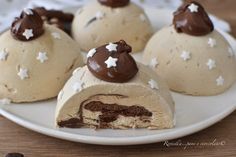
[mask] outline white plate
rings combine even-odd
[[[56,104],[56,100],[52,100],[29,104],[21,104],[1,105],[0,114],[20,125],[40,133],[51,136],[67,140],[84,143],[108,145],[127,145],[151,143],[177,138],[191,134],[210,126],[224,118],[236,109],[236,84],[223,94],[217,96],[205,97],[195,97],[183,95],[176,93],[172,93],[176,104],[176,127],[172,129],[160,130],[133,129],[127,130],[119,130],[103,129],[99,130],[87,129],[54,129],[54,111]],[[146,11],[156,29],[171,23],[171,11],[165,10],[146,9]],[[225,37],[229,40],[232,46],[236,49],[236,43],[230,35],[223,33]]]

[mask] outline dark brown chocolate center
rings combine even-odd
[[[125,41],[121,40],[121,41],[115,43],[117,46],[115,51],[109,51],[106,47],[110,44],[104,45],[96,49],[96,53],[91,57],[90,56],[87,60],[87,66],[90,72],[96,77],[102,80],[110,82],[116,82],[121,83],[126,82],[133,78],[136,74],[138,72],[138,68],[135,61],[131,55],[129,54],[132,50],[132,48],[128,45],[127,45]],[[117,59],[115,66],[111,67],[108,68],[106,62],[110,56],[114,59]]]
[[[114,8],[127,6],[130,2],[130,0],[98,0],[98,1],[100,4]]]
[[[180,6],[176,12],[174,12],[174,16],[173,23],[175,28],[178,33],[184,33],[195,36],[201,36],[206,35],[213,31],[215,29],[214,28],[213,24],[208,15],[204,9],[202,5],[197,2],[193,1],[187,1],[189,2],[185,2],[181,7]]]
[[[25,41],[29,41],[37,38],[43,34],[44,33],[43,22],[41,18],[36,11],[35,11],[31,9],[27,9],[27,10],[22,11],[21,15],[14,20],[11,27],[11,33],[14,38],[18,40]]]

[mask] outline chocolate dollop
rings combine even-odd
[[[107,44],[95,49],[96,51],[93,55],[88,57],[87,62],[87,66],[91,73],[96,77],[102,80],[110,82],[116,82],[120,83],[129,81],[129,80],[135,76],[138,71],[138,68],[135,61],[131,55],[129,54],[132,50],[132,49],[125,41],[121,40],[121,41],[114,43]],[[116,62],[114,66],[110,67],[109,68],[106,62],[111,58],[111,57],[116,60]],[[116,45],[116,49],[114,50],[110,50],[109,52],[109,46],[112,45],[114,46],[114,44]]]
[[[23,11],[22,12],[20,16],[21,17],[16,17],[11,26],[11,33],[14,38],[23,41],[29,41],[37,38],[43,34],[44,33],[43,22],[41,18],[36,11],[35,11],[31,9],[27,9]],[[28,30],[29,35],[28,37],[27,32]]]
[[[182,33],[182,32],[190,35],[197,36],[201,36],[206,35],[213,31],[215,29],[214,28],[213,24],[205,10],[202,5],[197,2],[193,1],[186,1],[182,6],[181,5],[175,13],[174,11],[174,16],[173,23],[175,28],[177,32]]]
[[[114,8],[127,6],[129,4],[130,0],[98,0],[100,4]]]
[[[71,24],[73,20],[74,16],[73,14],[69,13],[65,13],[59,10],[48,10],[43,7],[37,7],[33,9],[41,16],[42,20],[48,24],[53,25],[61,29],[67,33],[70,34],[71,32]]]

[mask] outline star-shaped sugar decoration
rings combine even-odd
[[[0,61],[6,61],[8,56],[8,51],[7,53],[6,49],[2,49],[4,50],[0,51]]]
[[[232,48],[230,47],[228,47],[229,56],[231,57],[234,56],[234,53]]]
[[[33,30],[31,29],[25,29],[25,30],[22,35],[25,36],[26,39],[28,40],[35,35],[33,35]]]
[[[16,74],[21,78],[19,79],[23,80],[29,77],[28,72],[28,70],[24,68],[20,68],[18,73]]]
[[[0,99],[0,105],[7,105],[11,104],[11,100],[7,98],[2,98],[4,99]]]
[[[44,63],[47,59],[48,61],[47,53],[45,52],[39,52],[37,58],[36,59],[40,61],[42,63]]]
[[[58,95],[57,100],[61,100],[63,96],[64,92],[65,91],[61,90]]]
[[[94,48],[90,50],[87,55],[87,58],[92,57],[94,57],[92,56],[96,53],[96,49]]]
[[[157,58],[152,58],[149,65],[151,68],[156,68],[158,64]]]
[[[109,43],[106,47],[106,48],[109,52],[113,51],[117,51],[117,47],[118,45],[113,43]]]
[[[106,14],[100,11],[97,11],[95,15],[96,19],[100,19],[104,18],[105,15]]]
[[[216,40],[212,38],[209,38],[208,41],[208,45],[212,48],[216,46]]]
[[[194,13],[192,12],[198,12],[198,10],[199,6],[193,3],[190,3],[192,4],[188,6],[188,10],[189,8],[190,12]]]
[[[75,82],[72,87],[74,92],[76,93],[81,91],[83,89],[84,83],[82,82]]]
[[[217,87],[218,86],[222,86],[224,83],[224,78],[221,76],[219,76],[216,80]]]
[[[139,17],[142,22],[145,22],[146,20],[146,16],[144,14],[140,14],[140,16]]]
[[[191,57],[191,53],[187,51],[182,51],[181,55],[179,56],[185,61],[186,61],[190,59]]]
[[[23,11],[28,15],[33,15],[33,11],[31,9],[25,8]]]
[[[208,66],[209,70],[211,70],[216,67],[216,63],[215,60],[211,59],[210,58],[206,64]]]
[[[117,66],[116,63],[118,60],[118,58],[114,58],[110,56],[109,57],[105,62],[105,63],[107,66],[107,68],[116,67]]]
[[[51,34],[53,38],[57,39],[61,39],[61,37],[60,33],[56,32],[52,32]]]
[[[148,82],[149,86],[153,89],[159,89],[157,82],[152,79],[151,78]]]

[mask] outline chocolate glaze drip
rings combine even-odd
[[[106,47],[108,45],[104,45],[96,49],[96,53],[91,57],[88,58],[87,62],[87,66],[91,73],[96,77],[102,80],[110,82],[114,82],[121,83],[126,82],[133,78],[136,74],[138,72],[138,68],[135,61],[131,55],[129,54],[132,50],[132,48],[128,45],[127,45],[125,41],[122,40],[113,44],[115,44],[119,45],[117,47],[117,51],[115,51],[109,52]],[[116,67],[107,68],[107,64],[105,62],[110,56],[113,58],[117,58]]]
[[[30,14],[23,11],[22,12],[20,16],[21,17],[16,17],[11,26],[11,33],[14,38],[23,41],[27,41],[35,39],[42,35],[44,33],[43,22],[41,18],[35,10],[30,9],[27,11],[31,12]],[[33,36],[28,39],[23,35],[26,29],[32,29]]]
[[[74,16],[73,14],[69,13],[65,13],[59,10],[47,10],[43,7],[38,7],[33,9],[41,16],[42,20],[48,24],[53,25],[61,29],[69,34],[71,33],[71,24],[73,20]]]
[[[181,5],[175,13],[174,11],[174,16],[173,23],[175,28],[177,32],[182,33],[182,32],[190,35],[197,36],[201,36],[206,35],[213,31],[214,29],[213,23],[212,22],[208,16],[202,5],[197,2],[193,1],[187,1],[189,2],[185,2],[182,6]],[[198,11],[196,12],[191,12],[188,7],[192,4],[197,5],[198,7]]]
[[[114,8],[127,6],[129,4],[130,0],[99,0],[97,1],[103,5],[108,6]]]

